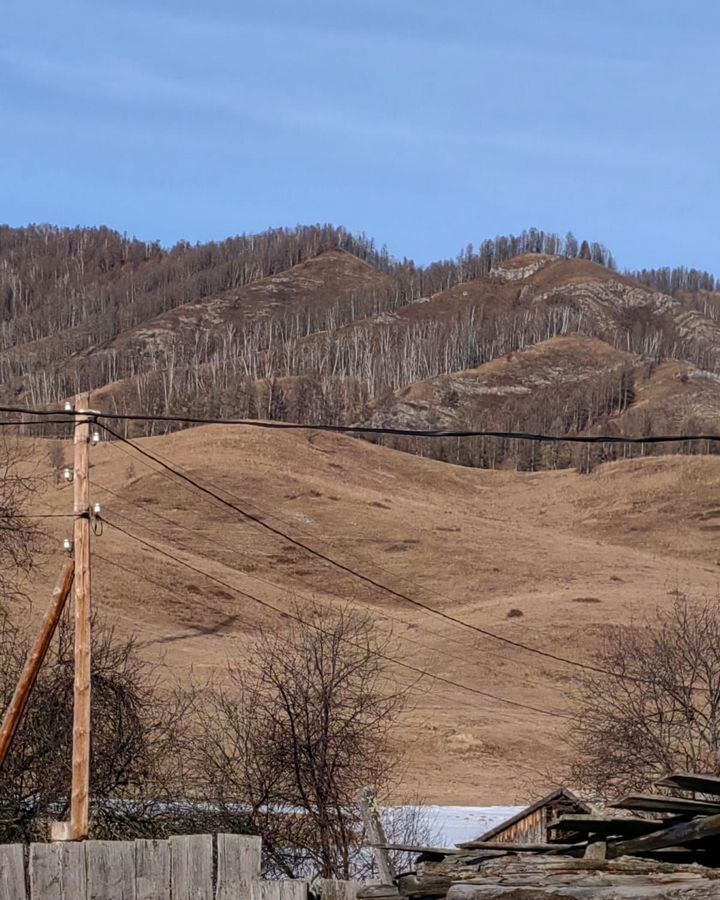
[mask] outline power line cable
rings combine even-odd
[[[126,501],[139,510],[173,526],[183,529],[195,538],[199,535],[207,541],[232,553],[237,553],[237,548],[225,543],[197,530],[131,501]],[[398,623],[405,625],[409,630],[416,628],[418,623],[410,622],[398,616],[389,615],[366,603],[359,603],[373,615],[394,625]],[[139,527],[162,540],[168,540],[167,536],[128,516],[115,510],[113,514],[132,524]],[[242,572],[238,570],[243,575],[255,581],[261,582],[285,594],[292,596],[292,591],[255,573]],[[402,638],[431,653],[436,652],[436,648],[415,639],[406,634]],[[482,650],[483,655],[489,653],[506,663],[513,662],[495,651]],[[445,651],[445,656],[467,664],[467,657],[461,657],[454,653]],[[120,499],[125,500],[120,495],[110,489],[95,481],[95,486],[107,491]],[[172,541],[176,547],[187,552],[193,552],[176,539]],[[471,646],[472,651],[479,651],[478,646]],[[228,564],[219,560],[213,560],[225,566]]]
[[[332,425],[321,423],[298,423],[249,419],[209,418],[174,415],[105,413],[90,414],[93,421],[99,422],[103,419],[118,421],[159,422],[194,425],[218,425],[241,426],[272,430],[306,430],[347,434],[363,434],[425,438],[464,438],[479,437],[536,442],[595,444],[652,444],[697,441],[720,442],[720,434],[658,435],[633,436],[612,434],[586,435],[565,434],[559,435],[518,431],[482,430],[425,430],[356,425]],[[61,414],[59,410],[41,410],[10,406],[0,406],[0,412],[15,413],[44,417]],[[74,415],[87,415],[79,412]]]
[[[4,420],[0,420],[0,427],[25,426],[44,426],[50,424],[64,424],[75,425],[75,419],[68,418],[66,419],[44,419],[40,421],[26,421]]]
[[[289,618],[305,626],[327,635],[327,631],[295,614],[282,609],[228,583],[177,557],[165,550],[134,534],[111,520],[105,519],[107,525],[154,552],[164,556],[196,573],[213,581],[241,596],[277,613],[283,617]],[[509,700],[430,672],[406,662],[394,658],[374,649],[372,653],[392,664],[397,665],[419,675],[439,681],[458,689],[465,690],[486,698],[549,716],[571,719],[573,717],[558,711],[548,710],[518,701]],[[353,646],[361,646],[350,641]]]
[[[238,502],[255,510],[261,515],[264,521],[269,519],[280,523],[309,538],[314,541],[318,541],[326,546],[333,547],[328,540],[321,535],[314,534],[304,529],[296,523],[267,510],[245,497],[241,497],[224,487],[220,487],[206,477],[203,482],[210,487],[220,491]],[[409,576],[394,571],[384,567],[374,560],[370,560],[343,547],[344,554],[363,566],[369,566],[385,575],[404,583],[426,594],[431,592]],[[140,462],[152,473],[167,477],[165,470],[156,468],[144,459],[135,457],[123,445],[123,441],[115,441],[113,445],[131,459]],[[127,501],[134,505],[171,523],[187,528],[174,520],[168,519],[149,509]],[[157,459],[158,463],[165,462],[172,466],[171,461],[154,449],[154,455]],[[182,482],[181,487],[189,491],[193,490]],[[115,493],[116,498],[123,499],[122,495]],[[135,444],[128,440],[129,445],[138,448]],[[175,466],[180,471],[185,471],[181,466]],[[507,657],[503,657],[498,654],[499,658],[507,661]],[[483,520],[489,520],[489,516],[484,516]],[[526,628],[530,627],[525,623]]]
[[[422,609],[454,624],[510,646],[562,663],[601,674],[609,674],[606,669],[555,654],[495,633],[454,616],[383,584],[370,577],[298,540],[224,498],[173,466],[159,459],[151,453],[131,440],[120,435],[108,426],[100,423],[108,433],[132,447],[139,453],[157,463],[175,476],[256,524],[267,531],[298,547],[339,570],[393,596],[402,601]]]
[[[144,573],[95,552],[93,557],[109,565],[176,596],[178,587],[151,577]],[[494,716],[501,716],[516,721],[520,713],[514,713],[506,711],[477,706],[477,702],[468,698],[459,697],[455,694],[441,693],[436,687],[428,689],[430,694],[441,700],[460,703],[471,707],[476,711],[480,709]],[[419,711],[430,707],[419,707],[413,704],[410,711]],[[154,642],[145,642],[145,646]],[[246,619],[246,624],[250,624]]]
[[[76,513],[13,513],[9,514],[0,514],[0,520],[4,519],[27,518],[45,519],[56,518],[77,518],[83,514]]]

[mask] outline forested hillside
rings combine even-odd
[[[170,249],[132,239],[106,229],[65,229],[37,225],[22,229],[0,228],[0,396],[6,402],[48,407],[82,391],[93,390],[96,407],[110,411],[274,418],[306,422],[395,424],[573,432],[612,428],[657,433],[665,428],[712,431],[720,388],[720,298],[712,274],[681,268],[619,274],[611,252],[598,243],[531,230],[470,245],[455,258],[423,266],[394,259],[368,237],[330,226],[295,227],[201,245],[180,244]],[[530,468],[578,463],[571,453],[530,454],[508,442],[488,451],[484,444],[465,445],[462,452],[439,442],[422,451],[469,465],[494,466],[507,462]],[[652,373],[664,360],[678,363],[671,381],[663,368],[662,391]],[[569,334],[594,340],[590,345],[552,343]],[[506,358],[501,386],[489,365]],[[607,446],[594,452],[601,459],[618,451]],[[706,446],[679,445],[685,449],[708,450]]]

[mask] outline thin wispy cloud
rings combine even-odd
[[[260,95],[254,90],[251,98],[245,95],[241,81],[231,86],[222,78],[180,77],[158,73],[139,65],[135,60],[111,57],[74,63],[0,50],[0,63],[12,69],[14,74],[57,92],[77,97],[92,97],[105,101],[118,100],[149,109],[172,105],[179,109],[193,109],[206,113],[217,112],[254,124],[277,124],[285,127],[307,129],[367,140],[381,140],[407,145],[420,141],[423,146],[446,147],[471,146],[476,148],[513,152],[525,158],[543,156],[564,159],[581,156],[587,160],[633,164],[646,164],[648,155],[626,144],[600,143],[558,136],[555,140],[533,130],[505,131],[479,128],[471,123],[457,131],[427,132],[422,123],[385,119],[379,116],[369,117],[349,105],[340,110],[330,107],[306,107],[284,103],[280,93],[268,90]],[[655,157],[655,162],[661,162],[661,151]]]
[[[594,222],[624,234],[631,247],[643,245],[642,231],[630,222],[668,221],[703,180],[709,186],[698,194],[699,216],[714,212],[716,128],[707,113],[720,79],[719,62],[703,52],[711,33],[697,37],[695,58],[689,44],[676,49],[676,35],[697,32],[697,6],[705,7],[710,24],[720,16],[715,7],[700,0],[679,13],[663,0],[654,4],[641,0],[629,10],[614,0],[598,9],[566,0],[518,1],[512,11],[462,0],[401,0],[350,5],[311,0],[301,6],[282,0],[251,6],[216,0],[200,6],[187,0],[68,2],[61,5],[41,0],[29,5],[11,1],[0,32],[0,123],[16,140],[0,147],[0,162],[8,172],[28,174],[0,185],[4,207],[22,218],[44,219],[49,193],[85,221],[107,217],[114,204],[124,212],[134,195],[138,232],[146,214],[156,236],[162,229],[162,215],[144,213],[144,199],[172,177],[197,194],[194,212],[167,220],[167,235],[191,237],[201,221],[203,235],[229,221],[235,231],[275,222],[334,218],[384,235],[396,228],[408,237],[395,242],[407,253],[447,253],[486,232],[518,230],[529,224],[594,233]],[[102,197],[63,195],[63,184],[80,184],[85,177],[105,186]],[[431,237],[419,224],[427,214],[441,224],[448,242],[430,251]],[[128,173],[123,195],[112,194],[117,172]],[[29,168],[28,145],[43,162]],[[622,223],[612,212],[622,202]],[[596,236],[614,245],[612,233]]]

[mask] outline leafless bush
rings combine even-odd
[[[609,671],[608,675],[591,673],[582,683],[576,729],[571,735],[575,760],[571,774],[572,782],[604,799],[618,792],[646,789],[665,772],[676,770],[720,773],[720,603],[717,599],[694,603],[679,594],[670,610],[657,612],[654,617],[630,627],[614,629],[597,656],[597,665]]]
[[[154,836],[191,830],[190,817],[177,800],[184,797],[184,762],[187,758],[195,693],[167,686],[167,673],[141,660],[132,638],[119,638],[113,630],[95,624],[93,629],[92,668],[91,836],[112,838]],[[72,630],[65,619],[42,668],[18,734],[0,774],[0,842],[43,838],[46,820],[67,817],[71,777],[73,666]],[[5,617],[0,617],[0,708],[6,708],[29,648],[28,636]]]
[[[371,616],[345,608],[330,613],[314,607],[296,607],[296,614],[309,624],[290,623],[284,631],[263,630],[243,660],[230,666],[230,686],[216,690],[204,711],[204,736],[196,769],[212,782],[207,806],[223,811],[228,828],[241,827],[262,835],[267,867],[291,877],[303,874],[348,878],[371,865],[367,854],[362,852],[362,826],[356,808],[356,793],[371,784],[382,798],[393,785],[399,761],[390,744],[390,731],[406,700],[407,690],[391,685],[386,659],[390,638],[379,637]]]
[[[439,842],[437,824],[433,815],[422,803],[422,798],[416,798],[414,802],[406,805],[385,808],[382,812],[383,827],[389,843],[407,846],[436,846]],[[390,851],[391,860],[397,873],[414,869],[417,854],[403,851]],[[374,867],[374,860],[367,853],[358,874],[365,878],[377,878],[379,874]]]
[[[397,782],[399,760],[390,743],[390,730],[406,699],[407,690],[390,686],[385,658],[391,639],[377,636],[371,617],[346,609],[331,613],[302,608],[307,625],[293,624],[281,632],[262,632],[244,663],[231,666],[229,687],[203,690],[178,688],[162,665],[152,665],[141,659],[134,642],[95,622],[93,629],[92,668],[91,835],[96,838],[162,837],[170,834],[222,830],[262,834],[269,871],[346,877],[372,871],[372,856],[364,848],[363,828],[354,801],[360,787],[375,785],[382,800]],[[66,615],[47,656],[7,761],[0,772],[0,841],[43,839],[49,820],[62,820],[68,815],[71,774],[73,675],[73,635]],[[7,707],[28,651],[30,637],[5,615],[0,618],[0,709]],[[431,840],[429,825],[418,805],[408,805],[389,814],[388,833],[399,842]]]
[[[19,592],[18,580],[21,576],[28,573],[32,567],[35,555],[39,549],[41,533],[38,527],[38,520],[30,516],[29,502],[36,490],[39,479],[29,465],[30,455],[23,444],[0,433],[0,601]]]

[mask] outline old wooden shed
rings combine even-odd
[[[550,838],[548,825],[562,815],[586,814],[590,812],[590,807],[565,788],[560,788],[541,798],[520,812],[479,836],[475,841],[487,841],[530,844],[547,842]]]

